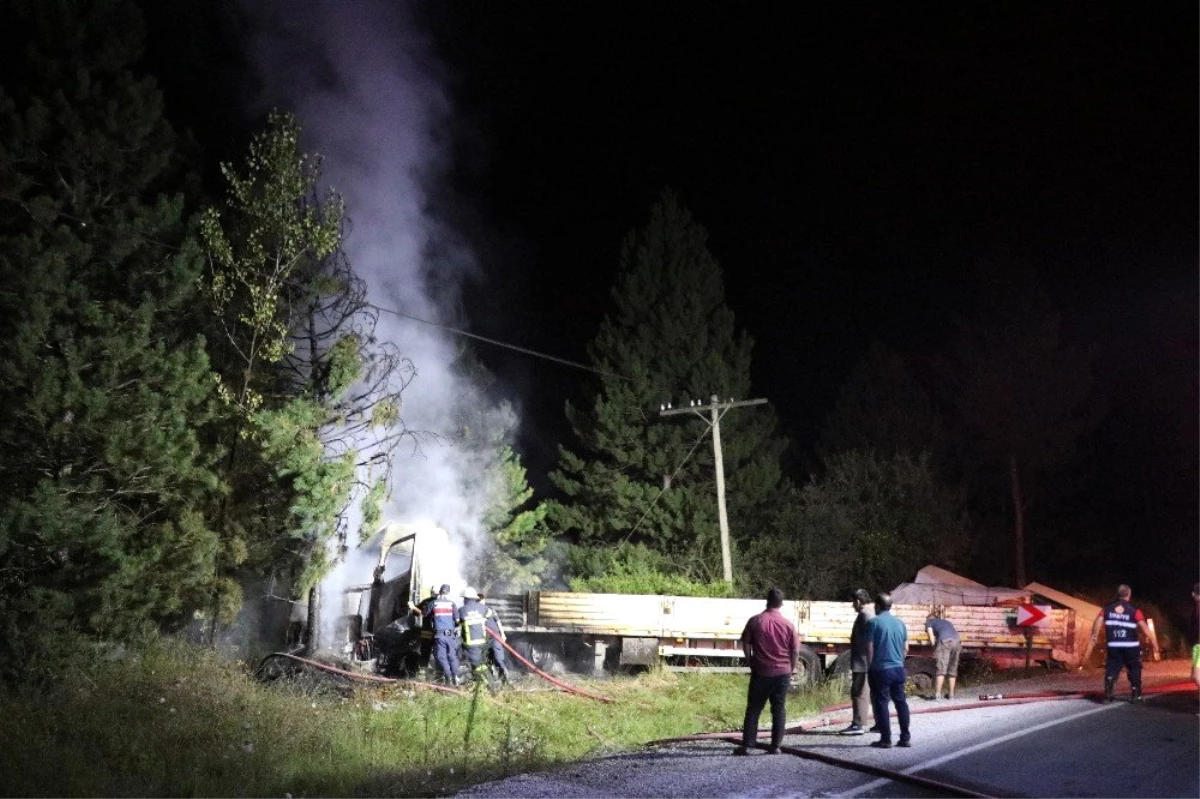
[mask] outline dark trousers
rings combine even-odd
[[[1127,670],[1127,676],[1131,687],[1140,691],[1142,686],[1142,664],[1140,647],[1108,647],[1105,668],[1105,677],[1115,681],[1119,676],[1123,667]]]
[[[867,672],[852,672],[850,694],[852,702],[852,725],[864,726],[871,711],[869,691],[867,689]]]
[[[458,641],[456,636],[452,633],[437,632],[435,636],[435,655],[436,661],[444,677],[449,681],[457,676],[459,667],[458,656]]]
[[[910,735],[909,723],[910,713],[905,693],[906,673],[904,667],[895,667],[879,670],[872,670],[867,673],[871,694],[872,706],[876,724],[879,728],[882,741],[891,741],[890,715],[888,706],[889,698],[895,705],[900,726],[900,739],[908,739]]]
[[[504,648],[500,641],[493,638],[490,641],[490,649],[492,657],[498,671],[503,679],[507,679],[508,670],[507,672],[506,657]]]
[[[772,722],[771,746],[778,746],[782,743],[786,726],[786,697],[791,675],[787,674],[768,677],[752,675],[750,679],[743,730],[743,746],[750,747],[757,739],[758,723],[765,705],[770,702]]]

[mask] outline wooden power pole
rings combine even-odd
[[[706,405],[701,401],[695,401],[687,408],[672,409],[669,405],[660,409],[660,417],[684,413],[693,413],[707,422],[712,430],[718,507],[718,511],[723,572],[724,581],[731,584],[733,580],[728,522],[725,498],[723,459],[720,432],[720,419],[728,410],[738,407],[766,404],[766,399],[720,402],[716,395],[712,395],[710,403]],[[705,418],[705,411],[709,412],[709,418]]]

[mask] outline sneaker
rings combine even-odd
[[[780,747],[773,745],[766,748],[766,754],[773,755],[780,754]]]
[[[893,747],[893,743],[889,740],[885,740],[881,739],[870,744],[871,747],[884,749]]]
[[[748,756],[749,752],[747,748],[743,746],[737,746],[731,754],[734,756]]]
[[[937,701],[938,697],[935,695],[924,695],[920,698],[927,701]]]
[[[865,734],[866,730],[860,725],[852,724],[847,727],[839,731],[839,735],[854,736]]]
[[[898,742],[897,746],[905,748],[909,748],[912,746],[911,741],[911,737],[901,737]]]
[[[877,733],[882,731],[878,723],[876,723],[866,731],[873,733]]]

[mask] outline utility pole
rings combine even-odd
[[[672,409],[669,404],[660,408],[660,417],[684,413],[693,413],[707,422],[712,430],[717,494],[720,537],[722,556],[723,575],[725,582],[733,584],[729,531],[725,498],[723,460],[719,423],[721,418],[731,408],[765,404],[767,399],[720,402],[717,395],[712,395],[709,405],[704,405],[702,400],[696,400],[687,408]],[[705,418],[704,411],[709,411],[709,418]]]

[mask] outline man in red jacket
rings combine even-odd
[[[756,743],[759,718],[768,700],[771,706],[772,724],[771,746],[766,750],[770,754],[777,754],[782,743],[786,726],[786,693],[797,668],[799,641],[795,626],[782,615],[783,593],[777,588],[771,588],[766,597],[767,610],[749,619],[742,634],[741,641],[744,653],[751,670],[743,732],[742,744],[734,750],[733,755],[747,755],[749,747]]]

